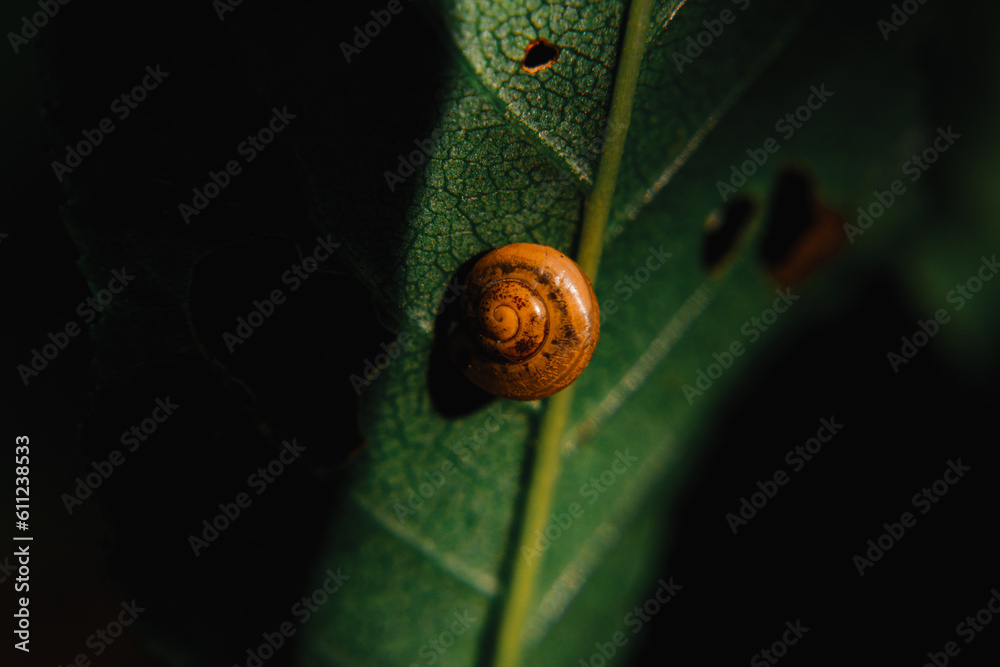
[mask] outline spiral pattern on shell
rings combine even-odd
[[[527,402],[549,396],[571,384],[589,363],[599,338],[599,311],[595,294],[588,278],[570,258],[551,247],[528,243],[515,243],[492,251],[478,261],[469,274],[461,302],[461,325],[453,343],[452,357],[466,376],[483,389],[497,395]]]

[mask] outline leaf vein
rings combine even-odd
[[[351,493],[352,499],[384,530],[423,555],[430,561],[457,580],[488,597],[494,597],[499,586],[495,575],[469,566],[456,555],[441,551],[433,541],[414,532],[394,522],[381,511],[357,493]]]

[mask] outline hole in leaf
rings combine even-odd
[[[525,50],[525,54],[522,63],[522,68],[529,73],[535,73],[553,65],[558,57],[560,48],[544,38],[537,38],[529,43]]]
[[[770,204],[769,216],[766,224],[759,251],[760,257],[769,269],[782,262],[790,253],[794,245],[813,223],[813,202],[812,185],[804,173],[793,169],[786,169],[779,175]]]
[[[726,259],[731,256],[753,216],[756,208],[750,197],[741,196],[726,203],[723,208],[712,212],[706,221],[702,247],[702,263],[707,270],[714,273],[720,273],[726,263]]]
[[[814,184],[804,171],[789,167],[780,174],[770,203],[770,208],[759,250],[759,254],[773,280],[782,285],[789,286],[798,284],[833,256],[844,242],[843,218],[840,214],[824,205],[817,195]]]

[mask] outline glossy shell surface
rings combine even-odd
[[[589,280],[571,259],[554,248],[530,243],[516,243],[491,251],[476,263],[466,280],[466,288],[462,295],[460,328],[454,340],[452,357],[467,377],[488,392],[514,400],[531,401],[550,396],[572,383],[589,364],[599,337],[599,314],[596,296]]]

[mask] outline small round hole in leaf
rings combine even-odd
[[[538,38],[531,41],[526,48],[524,57],[522,61],[522,68],[529,73],[534,73],[547,68],[553,65],[558,57],[560,48],[544,38]]]
[[[702,264],[708,270],[714,273],[721,273],[727,258],[731,257],[756,211],[755,203],[746,195],[731,200],[720,210],[714,211],[706,221],[702,247]]]

